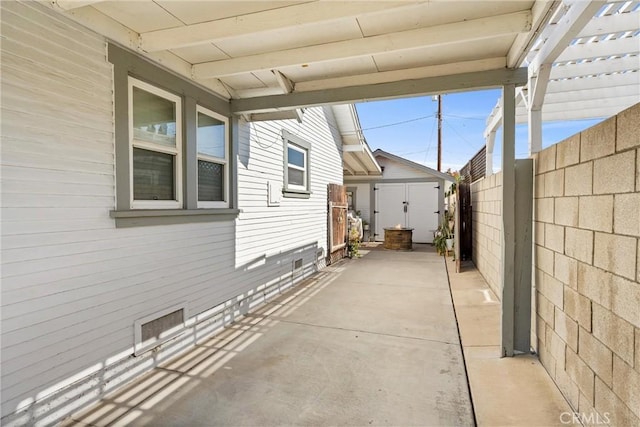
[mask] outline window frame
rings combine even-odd
[[[112,66],[113,102],[113,131],[115,163],[114,167],[115,189],[114,208],[108,212],[117,228],[234,221],[239,216],[238,201],[238,184],[239,116],[232,114],[230,102],[204,87],[170,71],[127,48],[107,42],[107,59]],[[182,203],[178,208],[134,208],[131,204],[132,155],[131,151],[129,121],[129,76],[179,96],[182,101],[181,107],[182,145],[181,179]],[[195,134],[196,130],[196,104],[202,105],[228,118],[229,128],[228,177],[228,208],[197,208],[197,151]]]
[[[182,161],[183,157],[182,136],[182,98],[156,86],[133,77],[129,75],[128,82],[128,94],[129,112],[128,116],[129,138],[129,165],[130,203],[131,209],[181,209],[183,205],[182,189],[183,183]],[[134,120],[133,97],[133,91],[134,87],[175,103],[176,133],[176,143],[174,147],[136,139],[133,124]],[[142,149],[174,156],[174,200],[134,200],[134,169],[133,152],[134,148]]]
[[[303,185],[294,184],[288,183],[287,189],[304,191],[308,191],[307,179],[308,161],[308,151],[305,149],[287,140],[287,153],[289,149],[291,149],[303,155],[303,168],[288,161],[287,164],[287,178],[289,175],[289,169],[299,170],[303,172]]]
[[[309,198],[311,194],[311,144],[303,139],[283,129],[282,131],[283,147],[284,184],[283,189],[283,196],[293,198]],[[304,186],[293,184],[289,184],[288,179],[288,173],[290,167],[297,170],[302,170],[304,174]],[[288,151],[290,147],[304,155],[305,164],[304,168],[289,163],[288,156]]]
[[[230,148],[229,127],[229,119],[224,116],[198,104],[197,103],[196,110],[196,170],[198,166],[197,162],[201,160],[213,163],[222,164],[224,168],[223,179],[223,201],[200,201],[197,194],[197,208],[229,208],[229,189],[230,185],[229,180],[229,152]],[[221,158],[201,153],[198,150],[198,140],[197,136],[198,122],[198,113],[203,114],[215,119],[223,122],[225,127],[224,138],[225,157]],[[196,193],[198,188],[198,176],[196,172]]]

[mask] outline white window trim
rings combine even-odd
[[[228,160],[230,147],[229,140],[229,122],[228,118],[202,106],[198,105],[196,107],[196,130],[197,128],[198,113],[201,113],[221,121],[225,124],[224,140],[225,148],[225,157],[221,158],[204,154],[197,152],[197,158],[196,162],[200,160],[222,164],[224,167],[223,181],[224,179],[224,190],[223,201],[197,201],[197,208],[228,208],[229,204],[229,164]],[[196,133],[196,150],[198,149],[197,132]],[[198,188],[197,175],[196,173],[196,188]]]
[[[182,99],[178,96],[152,85],[132,77],[128,77],[129,129],[129,159],[130,175],[129,179],[130,185],[130,204],[132,209],[180,209],[183,207],[182,188]],[[168,100],[174,102],[176,106],[176,144],[175,148],[146,141],[136,140],[134,137],[133,120],[133,90],[134,86],[138,88]],[[133,152],[133,148],[138,148],[175,155],[174,170],[174,178],[175,200],[134,200],[134,191]]]
[[[308,150],[300,146],[289,140],[287,140],[287,150],[290,148],[303,154],[304,163],[305,167],[300,167],[287,161],[287,169],[286,173],[288,174],[288,168],[290,168],[304,172],[303,173],[303,186],[299,185],[288,183],[288,189],[306,191],[308,191]]]

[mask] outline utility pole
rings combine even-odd
[[[437,95],[438,101],[438,110],[437,114],[438,126],[438,143],[437,164],[437,171],[441,171],[442,144],[442,94]]]

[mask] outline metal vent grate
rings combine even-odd
[[[184,320],[184,309],[179,309],[141,325],[141,334],[142,342],[146,342],[153,339],[158,340],[161,338],[163,332],[165,332],[175,327],[183,324]]]

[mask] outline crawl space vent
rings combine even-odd
[[[180,325],[184,322],[184,309],[179,309],[141,325],[141,336],[143,344],[149,340],[160,340],[162,333],[168,331],[173,328]]]

